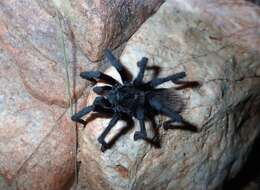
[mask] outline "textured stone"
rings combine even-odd
[[[220,187],[225,179],[235,176],[245,161],[252,145],[260,129],[260,77],[258,71],[260,67],[257,41],[253,41],[237,43],[236,38],[220,38],[235,29],[227,24],[231,22],[238,27],[249,27],[245,19],[253,20],[258,13],[255,8],[249,9],[253,12],[245,18],[239,18],[236,14],[243,15],[244,11],[235,14],[235,9],[229,9],[229,5],[238,1],[224,1],[214,8],[218,1],[201,1],[200,6],[195,6],[193,1],[180,1],[170,0],[163,4],[156,14],[145,22],[139,30],[128,41],[121,57],[122,62],[135,77],[137,73],[136,62],[144,56],[148,57],[150,69],[146,74],[147,80],[154,75],[153,68],[160,68],[159,76],[164,76],[184,70],[187,74],[186,81],[198,81],[201,85],[196,88],[185,88],[178,91],[186,102],[186,109],[182,114],[184,118],[199,129],[198,133],[181,130],[166,130],[160,129],[161,149],[156,149],[143,141],[133,142],[133,129],[118,139],[112,148],[102,154],[97,138],[105,128],[110,118],[99,118],[89,121],[86,127],[80,131],[80,153],[79,157],[81,162],[80,175],[80,189],[100,190],[107,189],[126,189],[137,190],[144,189],[148,190],[157,189],[171,190],[176,189],[215,189]],[[208,13],[206,8],[212,6],[211,16],[229,15],[223,23],[222,27],[199,13],[203,12]],[[92,92],[88,97],[80,101],[80,107],[91,104],[95,96]],[[119,122],[111,133],[109,138],[117,133],[125,123]],[[166,120],[164,116],[156,119],[159,127]],[[106,72],[118,79],[118,75],[112,68]],[[247,5],[240,3],[240,10],[244,10]],[[170,83],[166,83],[166,87],[176,87]],[[255,30],[251,36],[260,36]],[[221,36],[217,39],[211,36]],[[138,124],[133,128],[138,129]]]
[[[175,1],[181,9],[188,10],[197,14],[200,14],[201,18],[210,22],[215,26],[221,29],[222,35],[220,36],[216,34],[211,34],[210,37],[213,40],[227,40],[239,45],[245,46],[251,50],[260,52],[260,37],[259,39],[260,21],[259,16],[260,12],[260,8],[251,3],[244,0],[228,1],[230,0],[213,1],[201,0],[189,0],[184,3],[181,1]]]
[[[114,0],[110,1],[102,0],[95,1],[89,0],[85,1],[79,0],[74,0],[69,2],[65,5],[59,0],[56,4],[71,21],[71,28],[75,35],[76,43],[81,47],[82,51],[86,53],[91,60],[95,61],[101,58],[103,54],[103,50],[109,47],[112,48],[119,46],[131,36],[148,17],[156,11],[164,0]]]
[[[23,82],[28,92],[34,97],[50,105],[54,104],[64,108],[69,106],[70,100],[68,97],[67,89],[66,72],[64,60],[64,51],[62,41],[62,36],[64,36],[64,45],[66,52],[68,63],[68,69],[71,85],[71,94],[77,97],[77,96],[81,95],[86,86],[86,82],[80,79],[79,74],[82,70],[93,69],[97,68],[99,65],[98,63],[94,64],[88,60],[82,51],[76,47],[75,41],[73,36],[68,28],[67,24],[61,19],[62,25],[61,27],[57,15],[52,15],[52,12],[48,12],[35,1],[30,0],[16,1],[4,1],[6,0],[0,2],[0,38],[5,47],[14,58]]]
[[[49,104],[55,104],[64,107],[68,107],[70,102],[66,88],[66,70],[65,68],[62,37],[64,34],[64,45],[66,49],[67,58],[69,65],[68,69],[71,81],[71,93],[77,97],[81,95],[87,82],[79,79],[79,73],[83,70],[91,70],[99,67],[100,64],[94,63],[87,59],[86,55],[91,59],[96,61],[101,58],[104,49],[110,47],[116,47],[129,38],[132,34],[141,24],[149,16],[159,7],[163,0],[141,1],[130,1],[122,0],[111,3],[107,3],[103,1],[72,1],[44,1],[40,0],[34,1],[31,0],[15,1],[4,0],[0,2],[0,15],[1,37],[4,42],[9,45],[8,49],[15,58],[24,84],[30,94],[40,100]],[[49,72],[44,72],[47,68]],[[65,17],[63,19],[60,14]]]
[[[66,109],[59,108],[58,106],[50,106],[36,99],[29,94],[24,87],[19,74],[19,69],[11,55],[7,53],[5,44],[0,42],[0,81],[1,85],[0,92],[0,174],[0,189],[22,189],[26,190],[41,189],[46,189],[55,190],[64,189],[68,182],[73,179],[75,156],[74,145],[75,147],[75,131],[72,123],[66,113]]]

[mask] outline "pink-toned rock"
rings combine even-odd
[[[64,57],[64,52],[62,39],[62,35],[64,35],[64,44],[68,62],[68,71],[71,85],[71,95],[80,96],[86,87],[86,81],[80,80],[79,73],[83,70],[91,70],[97,68],[99,64],[94,64],[88,60],[82,51],[76,47],[73,37],[69,31],[68,27],[65,22],[60,26],[58,17],[48,12],[37,3],[37,1],[28,0],[22,1],[9,1],[5,0],[0,2],[0,37],[5,45],[5,49],[15,58],[15,62],[27,91],[34,97],[50,105],[54,104],[63,107],[68,107],[70,101],[68,97],[66,73]],[[63,33],[60,31],[66,31]]]
[[[225,40],[231,41],[232,43],[248,47],[251,50],[260,52],[260,40],[259,35],[260,25],[260,21],[259,17],[260,13],[260,7],[250,2],[243,0],[230,1],[228,0],[217,1],[199,0],[190,0],[185,3],[177,1],[173,3],[177,3],[180,8],[198,14],[200,14],[201,18],[210,22],[221,29],[223,33],[221,36],[214,34],[210,35],[210,39],[218,41]]]
[[[102,0],[94,1],[90,0],[84,1],[80,0],[76,0],[65,6],[61,3],[57,3],[60,8],[64,12],[63,14],[71,19],[71,26],[75,36],[76,42],[92,61],[100,60],[103,54],[103,50],[109,47],[114,48],[120,45],[130,37],[148,17],[154,13],[165,0],[116,0],[110,1]]]
[[[177,189],[215,189],[220,188],[225,179],[235,176],[245,162],[250,149],[260,131],[259,125],[260,121],[260,57],[256,44],[242,43],[236,43],[235,38],[222,38],[217,40],[211,36],[224,36],[229,32],[225,25],[229,21],[223,22],[223,28],[201,15],[204,7],[192,6],[194,1],[182,1],[168,0],[161,7],[155,15],[146,21],[138,31],[128,41],[121,57],[121,61],[133,75],[137,75],[138,68],[136,64],[143,56],[148,57],[150,69],[146,74],[147,80],[153,76],[152,68],[160,67],[161,71],[158,76],[164,76],[184,70],[187,74],[187,81],[197,81],[202,84],[197,88],[186,88],[178,91],[186,99],[186,109],[181,115],[199,129],[199,133],[193,133],[189,131],[160,129],[161,139],[161,149],[156,149],[143,141],[133,141],[133,129],[118,139],[112,148],[102,154],[97,138],[108,124],[110,118],[98,118],[89,122],[86,127],[80,131],[80,153],[79,158],[81,163],[79,183],[80,189],[99,190],[107,189],[124,190],[129,189],[134,190],[147,189],[145,190],[162,189],[168,190]],[[212,7],[217,16],[221,13],[230,15],[226,18],[235,25],[246,27],[249,24],[243,20],[251,18],[238,18],[229,6],[237,1],[222,2],[221,7],[213,7],[219,1],[202,1],[205,7]],[[80,106],[91,104],[96,95],[92,92],[87,99],[81,99]],[[110,134],[110,139],[126,124],[119,122]],[[165,121],[166,117],[160,117],[156,119],[159,127]],[[107,70],[113,77],[118,78],[118,74],[112,69]],[[258,15],[258,10],[252,7],[250,15]],[[164,86],[177,87],[169,83]],[[137,131],[139,127],[136,123],[134,127]],[[259,36],[259,33],[253,33],[252,36]],[[242,10],[246,4],[240,4]],[[256,40],[249,43],[258,43]]]
[[[5,49],[9,49],[0,41],[0,81],[1,85],[0,92],[0,174],[0,189],[21,189],[25,190],[44,189],[56,190],[65,189],[66,184],[73,179],[75,158],[75,131],[73,123],[68,119],[67,110],[54,106],[50,106],[34,98],[26,91],[19,75],[19,70],[13,58]]]
[[[64,44],[68,62],[68,71],[71,84],[71,93],[76,98],[81,95],[86,86],[86,82],[79,79],[79,73],[83,70],[92,70],[99,67],[100,63],[93,63],[87,59],[86,55],[93,60],[100,59],[104,48],[120,46],[119,45],[124,41],[139,27],[141,23],[159,7],[163,0],[158,0],[138,2],[117,1],[112,4],[108,4],[103,1],[94,1],[92,5],[90,1],[82,2],[84,1],[66,1],[62,2],[58,1],[34,1],[30,0],[18,1],[19,0],[11,1],[4,0],[0,2],[0,12],[1,38],[8,47],[9,52],[14,57],[24,84],[28,92],[34,97],[48,104],[54,104],[63,107],[68,107],[70,102],[68,96],[64,52],[62,39],[64,35]],[[58,16],[59,12],[63,14],[65,18]]]

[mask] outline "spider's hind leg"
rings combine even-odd
[[[147,134],[145,126],[145,124],[144,120],[139,120],[140,127],[140,131],[136,131],[134,135],[134,139],[135,141],[140,139],[144,139],[144,141],[147,137]]]
[[[140,127],[140,131],[136,131],[134,135],[134,139],[135,141],[141,139],[145,140],[146,141],[156,147],[160,147],[160,140],[158,132],[155,126],[152,124],[153,129],[154,127],[154,136],[152,138],[148,137],[147,138],[147,133],[145,125],[145,121],[144,114],[143,110],[139,110],[138,112],[137,110],[137,118],[139,121]]]
[[[135,141],[141,139],[145,139],[147,138],[147,134],[145,126],[144,110],[140,108],[137,111],[137,112],[136,116],[139,121],[140,127],[140,131],[136,131],[134,135],[134,139]]]
[[[110,148],[109,147],[108,143],[105,142],[105,138],[110,131],[116,124],[119,119],[120,119],[119,115],[116,114],[112,116],[114,117],[110,120],[110,121],[107,127],[106,128],[98,138],[98,142],[102,145],[101,150],[103,153],[106,149]]]
[[[183,123],[183,119],[181,115],[180,115],[175,111],[174,110],[167,107],[163,105],[162,104],[160,101],[155,98],[151,98],[150,100],[149,98],[149,102],[152,107],[159,112],[163,113],[164,114],[172,119],[172,121],[174,121],[178,123]]]

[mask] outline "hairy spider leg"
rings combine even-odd
[[[121,117],[117,114],[114,114],[108,125],[102,133],[98,138],[98,142],[102,145],[101,150],[103,153],[108,147],[109,149],[107,142],[106,144],[105,139],[107,135],[110,131],[116,124],[120,118]]]
[[[173,110],[168,108],[168,107],[162,105],[160,101],[155,98],[151,98],[150,100],[149,98],[149,102],[152,107],[159,112],[160,112],[171,118],[173,122],[174,121],[180,123],[184,122],[183,121],[182,115],[181,117],[177,112]]]
[[[80,73],[80,76],[83,78],[93,82],[97,82],[96,79],[98,80],[102,80],[107,83],[112,85],[121,84],[118,81],[111,77],[99,71],[88,71]]]
[[[151,80],[153,81],[148,82],[149,85],[153,87],[155,87],[161,84],[166,82],[171,81],[174,83],[175,83],[180,79],[184,78],[186,75],[186,73],[184,72],[180,72],[175,74],[174,74],[170,76],[163,78],[158,78]]]
[[[105,49],[105,55],[110,62],[112,66],[116,68],[116,69],[120,75],[123,82],[124,83],[130,82],[129,81],[127,77],[127,73],[125,69],[120,63],[118,59],[113,55],[111,51],[107,49],[106,51]]]
[[[134,80],[133,83],[134,85],[138,85],[142,84],[145,70],[147,65],[148,59],[149,58],[143,57],[137,64],[139,68],[139,72],[137,76]]]
[[[134,139],[135,141],[139,139],[145,139],[147,138],[147,134],[145,126],[145,119],[144,112],[143,108],[138,107],[140,108],[137,109],[137,113],[136,116],[139,121],[140,127],[140,131],[136,131],[134,135]]]
[[[113,113],[112,109],[106,108],[105,107],[109,106],[109,102],[104,98],[99,96],[100,97],[96,97],[92,105],[84,108],[80,111],[74,114],[71,118],[73,121],[78,122],[84,125],[87,123],[82,119],[81,118],[85,115],[91,112],[91,111],[95,112],[106,113]]]
[[[80,118],[94,110],[95,106],[93,105],[90,106],[88,106],[84,108],[80,111],[79,112],[74,114],[71,118],[73,121],[78,122],[84,125],[86,124],[84,120]]]
[[[112,87],[110,86],[97,86],[93,88],[93,90],[95,93],[100,95],[106,93],[111,90],[112,90]]]

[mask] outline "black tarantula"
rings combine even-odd
[[[111,63],[112,66],[116,68],[120,75],[122,80],[122,84],[110,76],[98,71],[87,71],[80,74],[82,78],[93,82],[97,82],[97,80],[101,80],[110,85],[98,86],[94,87],[93,91],[100,96],[96,97],[92,105],[84,108],[80,111],[72,116],[73,121],[81,123],[85,126],[86,122],[81,118],[85,115],[91,112],[96,112],[106,114],[113,114],[112,118],[106,128],[98,138],[99,143],[102,145],[101,150],[104,151],[110,146],[105,142],[105,138],[109,132],[119,119],[126,118],[132,119],[132,117],[136,118],[139,122],[140,126],[140,131],[136,131],[134,135],[134,140],[143,139],[148,141],[152,141],[159,138],[148,139],[145,124],[145,119],[149,116],[161,113],[171,118],[171,121],[179,123],[183,123],[183,118],[178,114],[182,108],[182,102],[174,92],[164,88],[155,88],[159,85],[168,81],[175,83],[186,76],[185,72],[181,72],[162,78],[155,78],[148,82],[143,81],[144,74],[148,60],[148,58],[144,57],[137,63],[140,70],[136,78],[132,82],[128,79],[126,70],[114,56],[110,50],[106,50],[105,55]]]

